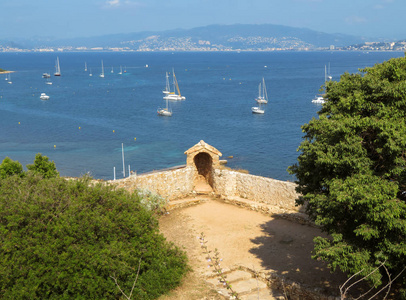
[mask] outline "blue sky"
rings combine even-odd
[[[381,37],[395,39],[406,39],[406,23],[405,18],[406,0],[0,0],[0,38],[21,38],[44,37],[62,38],[96,36],[107,34],[124,33],[144,31],[158,31],[179,28],[190,28],[214,24],[275,24],[306,28],[329,33],[340,33],[370,37]]]

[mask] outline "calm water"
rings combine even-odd
[[[122,177],[121,143],[124,143],[126,174],[129,166],[140,173],[183,164],[187,160],[183,152],[202,140],[217,148],[229,162],[228,167],[247,169],[250,173],[284,180],[294,180],[286,171],[288,166],[296,162],[298,148],[302,135],[300,126],[316,116],[320,106],[310,103],[324,81],[324,66],[330,63],[333,80],[339,80],[339,75],[347,71],[351,73],[393,57],[401,57],[404,53],[312,52],[273,52],[269,53],[18,53],[0,53],[0,68],[17,71],[11,75],[12,84],[8,84],[3,74],[0,78],[0,160],[7,156],[25,165],[33,162],[36,153],[42,153],[54,161],[62,176],[79,176],[88,172],[95,178],[113,179],[113,167],[117,168],[117,178]],[[165,105],[162,92],[165,85],[165,72],[174,69],[185,101],[170,103],[174,115],[169,118],[156,116],[157,107]],[[265,106],[265,115],[253,115],[251,111],[261,78],[265,76],[270,102]],[[53,74],[55,60],[59,55],[62,77],[51,77],[53,85],[46,85],[41,73],[48,72]],[[50,101],[42,101],[38,98],[43,91],[50,96]],[[105,78],[99,78],[102,58],[105,66]],[[127,72],[119,75],[120,64]],[[89,72],[83,71],[86,61]],[[91,68],[93,76],[88,76]]]

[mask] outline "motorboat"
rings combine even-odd
[[[321,104],[325,103],[325,98],[321,95],[316,95],[314,99],[312,99],[312,103]]]
[[[41,93],[40,98],[42,100],[49,100],[50,97],[47,95],[45,94],[47,93]]]

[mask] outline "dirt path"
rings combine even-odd
[[[270,217],[263,214],[213,200],[198,205],[172,211],[160,219],[160,228],[165,237],[184,249],[188,254],[190,263],[194,270],[195,279],[209,273],[210,269],[204,257],[198,238],[202,232],[206,237],[207,245],[211,250],[218,249],[223,260],[222,268],[230,268],[236,265],[243,266],[258,271],[272,272],[286,279],[308,286],[320,288],[329,294],[336,294],[339,285],[345,281],[345,276],[341,274],[331,274],[325,264],[311,259],[311,252],[313,248],[313,238],[321,234],[318,229],[284,220]],[[183,299],[215,299],[213,293],[209,293],[203,297]],[[179,295],[177,299],[182,299]]]

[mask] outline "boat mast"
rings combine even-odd
[[[263,97],[267,102],[268,100],[268,99],[266,87],[265,82],[263,77]]]

